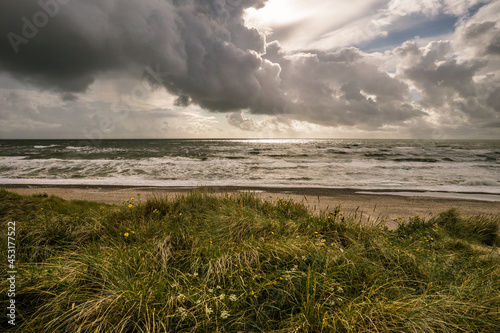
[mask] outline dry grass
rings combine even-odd
[[[4,318],[0,327],[15,332],[434,332],[492,332],[500,330],[500,262],[497,249],[499,219],[480,217],[464,220],[453,209],[428,222],[418,217],[403,222],[397,230],[391,231],[381,225],[361,225],[358,218],[343,215],[337,209],[314,217],[301,205],[281,200],[274,203],[263,202],[250,194],[218,195],[197,192],[171,200],[159,198],[138,205],[133,199],[121,206],[111,206],[88,202],[69,202],[53,197],[27,197],[0,190],[0,216],[4,231],[8,221],[17,221],[17,264],[18,272],[16,296],[18,325],[11,327]],[[6,254],[6,233],[1,235],[2,253]],[[5,279],[1,283],[3,291],[8,286]]]

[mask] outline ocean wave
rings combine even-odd
[[[433,163],[438,162],[440,161],[434,158],[396,158],[398,159],[393,159],[393,161],[400,162],[411,162],[428,163]]]
[[[183,141],[157,140],[151,142],[137,141],[103,140],[101,146],[81,146],[77,140],[55,142],[59,147],[50,147],[54,142],[36,141],[38,148],[34,149],[34,142],[3,142],[0,151],[0,177],[20,182],[37,179],[55,180],[68,183],[94,181],[99,183],[126,184],[163,184],[168,187],[176,184],[253,185],[280,185],[338,187],[407,188],[421,188],[442,189],[449,186],[465,191],[477,192],[484,191],[500,191],[498,172],[500,160],[497,155],[500,143],[461,143],[456,146],[465,145],[466,149],[455,149],[453,143],[447,144],[443,149],[433,146],[432,152],[425,144],[416,143],[408,148],[408,141],[331,140],[296,142],[245,140],[240,142],[216,140],[212,141],[188,140]],[[496,157],[496,161],[486,160],[487,156]]]
[[[28,159],[30,157],[26,156],[0,156],[0,161],[1,159],[2,163],[7,163],[15,161],[24,160]]]
[[[335,154],[345,155],[349,154],[349,152],[341,150],[330,149],[329,148],[328,153]]]
[[[480,179],[476,180],[468,180],[461,183],[460,184],[460,185],[467,186],[491,186],[495,187],[500,186],[500,184],[498,181],[491,179]]]
[[[401,154],[385,153],[365,153],[364,156],[368,158],[371,158],[379,160],[388,160],[395,157],[400,156],[401,156]]]
[[[225,159],[234,160],[242,160],[247,159],[247,157],[241,156],[224,156]]]
[[[60,145],[51,144],[53,145],[46,145],[48,146],[40,145],[36,145],[32,148],[38,149],[42,149],[49,148],[57,147]]]
[[[65,149],[70,150],[79,150],[77,151],[82,150],[87,151],[93,149],[93,147],[87,146],[82,146],[78,147],[74,146],[66,146]]]
[[[481,159],[476,160],[479,161],[484,161],[493,162],[497,160],[497,157],[489,155],[484,154],[482,155],[475,155]]]

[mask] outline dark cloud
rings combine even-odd
[[[237,112],[229,114],[226,117],[229,124],[236,127],[246,131],[257,131],[261,130],[261,127],[252,119],[244,116],[242,112]]]
[[[61,97],[63,101],[74,101],[78,99],[78,96],[75,95],[71,93],[67,92],[65,93],[61,96]]]
[[[500,113],[500,86],[498,86],[493,88],[486,99],[486,101],[487,105],[497,112]]]
[[[356,82],[352,81],[348,83],[343,85],[342,84],[341,90],[345,99],[348,100],[353,101],[351,100],[360,101],[366,100],[366,97],[361,94],[359,87]]]
[[[137,1],[131,0],[113,1],[89,0],[85,1],[51,0],[35,0],[17,1],[8,0],[0,2],[0,32],[3,37],[0,43],[0,68],[25,81],[43,88],[72,92],[84,92],[100,74],[109,71],[127,71],[135,67],[142,68],[159,64],[168,74],[165,85],[175,93],[191,95],[194,100],[213,108],[230,109],[244,104],[230,101],[226,107],[221,95],[225,91],[236,94],[238,100],[244,96],[243,89],[257,94],[258,80],[252,75],[260,68],[260,60],[257,54],[264,49],[264,40],[257,31],[243,27],[242,10],[246,7],[263,5],[263,1],[238,0],[216,1],[161,1],[153,0]],[[238,71],[243,80],[239,87],[232,84],[234,75]]]
[[[181,95],[174,101],[174,105],[177,106],[183,106],[185,107],[190,105],[191,101],[190,97],[186,95]]]
[[[57,1],[39,1],[43,4],[47,4],[51,11],[45,11],[38,1],[8,1],[0,2],[0,31],[3,38],[0,41],[0,69],[7,71],[13,76],[38,86],[72,92],[84,91],[94,80],[94,75],[100,71],[119,66],[117,59],[113,60],[115,52],[108,53],[109,50],[99,48],[86,36],[84,31],[79,30],[78,22],[72,22],[69,10],[81,5],[77,2],[64,5]]]
[[[486,49],[486,53],[489,54],[491,54],[500,55],[500,30],[499,30],[491,41],[491,42]]]
[[[493,123],[489,123],[484,125],[485,128],[500,128],[500,122],[497,122]]]
[[[464,30],[464,37],[469,40],[474,39],[480,37],[485,33],[492,30],[495,26],[495,22],[484,22],[479,24],[477,23],[472,24]]]
[[[394,53],[400,56],[402,61],[398,69],[398,76],[409,80],[417,89],[422,98],[419,102],[424,109],[432,111],[436,117],[447,118],[460,123],[466,122],[470,129],[474,128],[489,127],[488,123],[498,122],[500,109],[500,100],[497,96],[500,92],[500,80],[495,74],[479,75],[483,71],[489,71],[489,64],[487,59],[481,58],[457,59],[454,55],[454,49],[451,41],[430,42],[426,47],[420,48],[413,42],[408,42],[395,49]],[[488,24],[471,26],[465,30],[465,34],[469,34],[469,38],[479,38],[492,29],[494,25]]]
[[[355,48],[348,48],[333,52],[320,52],[320,51],[286,55],[276,44],[272,44],[265,57],[278,63],[281,68],[281,86],[289,100],[285,106],[285,113],[294,114],[298,119],[320,124],[353,126],[357,125],[366,127],[377,128],[387,124],[405,121],[423,114],[422,112],[413,108],[409,103],[412,97],[406,84],[398,79],[390,76],[373,64],[368,56]]]
[[[480,69],[486,66],[486,62],[479,60],[466,60],[461,62],[448,56],[452,49],[451,42],[432,42],[424,49],[419,49],[414,42],[408,42],[395,50],[395,53],[400,55],[403,59],[403,62],[399,69],[399,75],[412,81],[422,93],[424,105],[435,107],[441,107],[451,99],[458,95],[465,98],[475,95],[475,84],[473,78]]]
[[[464,27],[460,30],[463,43],[470,47],[476,47],[476,55],[480,56],[495,55],[500,55],[500,29],[496,27],[496,22],[488,21],[478,23],[473,23]]]

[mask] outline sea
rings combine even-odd
[[[154,187],[240,186],[245,187],[316,188],[348,188],[363,191],[377,190],[398,191],[402,193],[426,192],[470,193],[483,194],[493,198],[500,198],[500,141],[409,140],[283,139],[159,139],[148,140],[0,140],[0,185],[106,185]]]

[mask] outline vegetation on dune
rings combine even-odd
[[[38,196],[22,196],[0,189],[1,252],[6,256],[7,221],[16,221],[16,265],[18,272],[16,283],[16,326],[9,325],[3,312],[0,328],[16,332],[434,332],[492,332],[500,330],[500,301],[499,218],[483,217],[461,218],[456,210],[449,210],[430,220],[414,217],[402,222],[397,230],[389,230],[383,225],[363,225],[352,216],[344,216],[339,209],[314,216],[302,205],[287,201],[263,202],[251,194],[212,195],[201,190],[172,200],[159,198],[142,203],[137,197],[119,206],[88,202],[65,201],[56,197]],[[8,281],[1,279],[2,295],[8,288]],[[1,265],[2,276],[6,276],[7,266]]]

